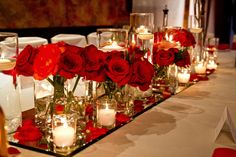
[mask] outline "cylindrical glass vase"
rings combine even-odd
[[[14,70],[15,65],[16,61],[16,57],[18,54],[18,36],[16,33],[12,33],[0,32],[0,104],[5,114],[6,118],[7,132],[10,133],[16,131],[16,130],[21,124],[22,119],[20,101],[20,96],[19,94],[20,90],[20,82]]]

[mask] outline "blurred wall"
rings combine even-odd
[[[119,25],[128,24],[129,20],[129,13],[131,12],[130,5],[132,0],[0,0],[0,28],[30,28],[53,27],[81,26],[89,26],[112,25]]]
[[[132,12],[153,12],[155,17],[155,26],[158,27],[162,26],[163,22],[163,10],[165,6],[166,4],[169,10],[168,15],[168,25],[171,26],[183,26],[184,12],[184,10],[185,0],[133,0],[133,5]]]

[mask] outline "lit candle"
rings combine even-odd
[[[217,69],[217,65],[214,61],[210,60],[207,65],[207,69],[213,70],[211,69]]]
[[[116,113],[115,109],[109,109],[108,106],[110,104],[106,104],[105,103],[106,107],[105,109],[99,109],[97,114],[98,120],[97,118],[98,123],[102,126],[106,126],[107,127],[111,126],[115,123],[115,119]]]
[[[74,142],[76,134],[76,132],[74,128],[67,125],[67,123],[63,123],[65,124],[62,126],[55,127],[53,131],[53,140],[56,146],[63,147],[68,146],[72,146]]]
[[[10,70],[14,68],[16,61],[15,63],[15,59],[12,59],[0,58],[0,71],[5,70]]]
[[[188,83],[190,78],[190,74],[185,72],[181,73],[178,73],[178,79],[179,83]]]
[[[116,41],[113,41],[111,45],[107,45],[101,48],[101,50],[106,52],[109,51],[114,51],[112,50],[120,51],[124,51],[125,50],[124,47],[119,46]]]
[[[198,63],[200,64],[195,65],[195,72],[199,74],[203,74],[206,73],[206,65],[205,67],[203,63]]]
[[[145,26],[141,25],[138,29],[137,27],[136,33],[139,35],[137,35],[139,39],[144,40],[149,40],[154,38],[154,35],[152,33],[148,32],[148,30]]]

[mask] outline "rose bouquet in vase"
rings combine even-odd
[[[154,33],[154,37],[153,58],[153,62],[155,69],[155,76],[153,80],[153,90],[161,94],[165,91],[169,92],[173,95],[175,93],[178,85],[178,78],[177,80],[178,72],[178,68],[189,68],[191,63],[190,60],[190,55],[188,51],[188,48],[195,45],[195,40],[193,36],[190,32],[185,29],[181,28],[177,28],[173,27],[174,28],[164,28],[160,31]]]
[[[35,82],[35,111],[36,109],[35,118],[36,122],[41,126],[45,126],[46,119],[54,114],[67,113],[76,112],[81,116],[84,109],[84,104],[80,105],[79,108],[83,108],[78,111],[72,111],[77,108],[79,104],[77,97],[74,96],[74,92],[76,88],[82,72],[83,68],[83,60],[81,54],[84,49],[82,48],[70,45],[60,42],[61,43],[43,45],[37,48],[33,48],[33,47],[29,45],[24,48],[17,58],[16,64],[15,68],[18,75],[30,76],[34,78]],[[70,89],[66,81],[76,78],[76,82],[73,88]]]
[[[126,109],[133,105],[132,100],[133,102],[133,94],[130,87],[138,88],[143,91],[148,90],[151,83],[154,72],[153,66],[149,63],[147,59],[145,59],[141,56],[133,58],[130,57],[125,53],[121,51],[115,51],[115,50],[108,52],[104,52],[98,49],[94,46],[90,45],[84,49],[86,49],[87,53],[84,53],[85,64],[84,65],[84,71],[80,74],[86,78],[86,79],[98,82],[97,83],[96,89],[95,99],[106,98],[111,99],[115,99],[118,105],[118,112],[126,112]]]

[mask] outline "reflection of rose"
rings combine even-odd
[[[177,53],[176,54],[175,61],[176,59],[175,63],[176,65],[181,67],[185,67],[190,65],[190,56],[187,50],[183,51],[181,54]]]
[[[42,80],[46,78],[50,75],[53,74],[55,75],[57,71],[57,64],[59,60],[61,52],[61,51],[58,46],[59,45],[53,44],[49,44],[46,46],[43,45],[39,47],[39,52],[36,56],[33,67],[34,71],[34,78],[37,80]]]
[[[17,58],[16,64],[15,69],[16,67],[17,74],[27,76],[33,76],[34,71],[33,70],[33,66],[35,57],[38,52],[38,49],[33,48],[31,45],[27,45],[29,46],[26,46],[22,52],[21,52]]]
[[[68,79],[75,77],[76,74],[80,74],[79,73],[82,69],[82,59],[80,55],[80,54],[83,49],[79,47],[70,45],[65,45],[65,50],[61,55],[59,65],[59,72],[60,76],[62,76]]]
[[[107,60],[107,65],[106,72],[107,76],[114,82],[116,82],[119,86],[123,86],[124,85],[129,81],[130,77],[130,69],[128,61],[120,57],[112,56],[112,54],[110,58],[109,56]]]
[[[32,120],[24,120],[21,127],[18,127],[18,128],[15,134],[14,133],[14,138],[15,138],[20,141],[19,142],[23,143],[29,141],[37,141],[41,139],[42,138],[42,134],[39,129],[39,128],[36,127]]]
[[[129,83],[132,86],[141,88],[139,89],[143,91],[149,89],[149,85],[151,84],[152,76],[153,78],[154,72],[153,65],[147,61],[148,60],[142,58],[142,59],[135,60],[132,66],[133,70],[132,71],[132,75],[130,80]]]
[[[158,64],[160,66],[166,66],[170,65],[174,63],[174,51],[173,51],[169,49],[168,51],[162,50],[157,51],[155,55],[154,56],[154,63]]]
[[[104,53],[96,48],[94,45],[88,45],[84,50],[81,55],[82,55],[84,62],[84,68],[81,74],[83,76],[87,78],[85,79],[101,82],[105,81],[105,77],[104,66]]]

